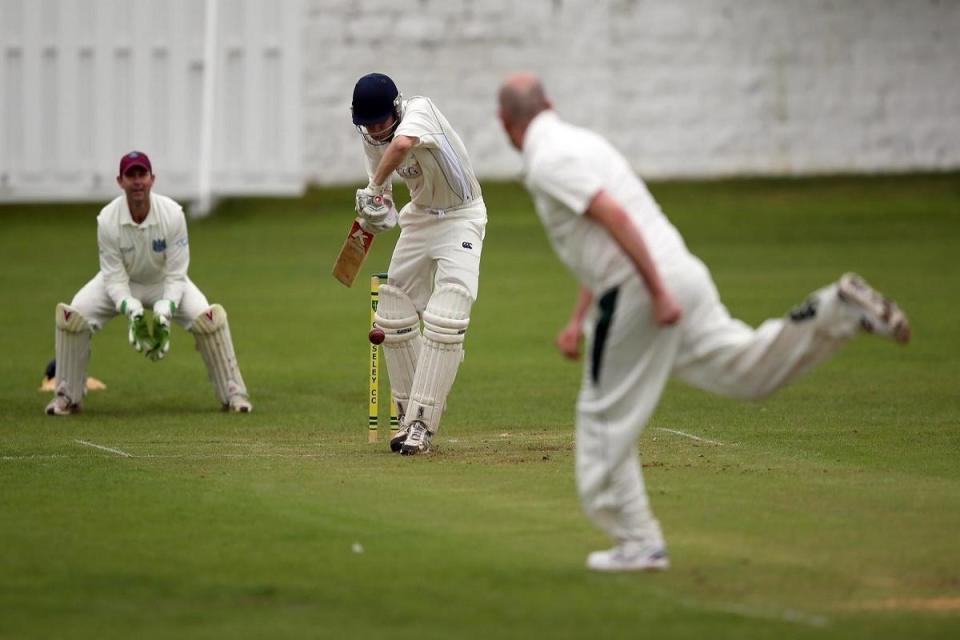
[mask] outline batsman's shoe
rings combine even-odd
[[[45,413],[49,415],[67,416],[80,411],[80,405],[71,401],[65,394],[57,393],[45,409]]]
[[[398,431],[391,437],[389,442],[390,450],[395,453],[401,452],[402,447],[408,436],[410,427],[407,425],[401,425]]]
[[[590,553],[587,558],[586,565],[588,569],[601,572],[663,571],[669,568],[669,560],[665,548],[661,546],[651,546],[636,542],[624,542],[608,550],[598,551]]]
[[[401,455],[420,455],[428,453],[431,448],[431,441],[432,435],[422,421],[416,420],[409,424],[406,438],[401,447]]]
[[[906,316],[896,303],[875,290],[862,278],[853,272],[842,275],[838,283],[838,295],[840,299],[859,309],[861,314],[861,326],[868,332],[887,337],[901,343],[909,342],[911,335],[910,325]]]

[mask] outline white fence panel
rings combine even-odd
[[[205,3],[199,0],[0,0],[0,200],[100,199],[116,194],[116,165],[122,153],[135,148],[150,154],[158,179],[156,191],[181,198],[197,197],[201,132],[201,106],[206,73],[204,57]],[[214,106],[210,183],[214,195],[299,193],[303,189],[301,92],[302,0],[213,0],[218,3],[216,31]]]

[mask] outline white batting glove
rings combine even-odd
[[[364,189],[358,189],[356,193],[356,202],[355,206],[356,212],[362,219],[372,224],[381,224],[388,215],[390,209],[384,197],[384,189],[383,185],[376,185],[371,182]]]
[[[398,219],[398,213],[391,200],[385,199],[384,202],[388,209],[386,216],[379,222],[374,222],[362,217],[360,219],[360,226],[366,231],[375,235],[392,228],[397,225]]]

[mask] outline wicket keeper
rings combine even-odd
[[[170,322],[174,321],[193,334],[220,403],[225,410],[247,413],[253,409],[237,363],[226,314],[222,306],[209,304],[205,296],[188,277],[189,251],[186,221],[181,205],[169,198],[151,192],[155,181],[150,159],[143,152],[131,151],[120,159],[117,183],[124,193],[105,206],[97,217],[100,270],[74,297],[70,304],[59,303],[55,310],[57,383],[53,398],[45,409],[48,415],[67,416],[81,409],[92,335],[118,314],[125,315],[128,325],[128,339],[133,348],[155,362],[163,359],[170,349]],[[152,327],[147,322],[144,306],[152,308]]]

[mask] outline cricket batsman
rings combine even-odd
[[[400,420],[399,431],[390,441],[390,450],[407,455],[426,454],[439,427],[446,400],[463,357],[463,345],[472,306],[478,295],[479,268],[487,216],[481,190],[462,141],[432,100],[418,95],[404,100],[392,79],[378,72],[360,77],[353,91],[352,119],[361,136],[369,182],[356,192],[356,211],[364,228],[377,234],[398,224],[401,230],[388,268],[388,283],[380,286],[375,324],[384,331],[384,355]],[[411,200],[397,214],[390,179],[394,172],[407,184]]]
[[[225,410],[247,413],[253,409],[237,363],[226,314],[222,306],[209,304],[205,296],[188,277],[189,251],[186,221],[181,205],[169,198],[151,192],[155,180],[150,159],[143,152],[131,151],[120,159],[117,183],[124,193],[105,206],[97,217],[100,270],[74,297],[70,304],[58,303],[55,313],[56,337],[56,386],[54,396],[46,408],[47,415],[68,416],[81,409],[93,334],[119,313],[127,319],[129,345],[153,361],[160,361],[170,351],[170,321],[174,321],[193,334],[220,403]],[[152,323],[148,324],[145,308],[152,308]]]
[[[576,416],[576,473],[579,495],[585,512],[615,543],[612,548],[588,554],[587,568],[605,572],[663,570],[670,566],[661,528],[651,509],[642,476],[636,444],[671,375],[704,390],[733,398],[764,398],[835,354],[843,345],[864,330],[906,344],[912,335],[906,314],[853,273],[813,292],[805,302],[786,317],[770,319],[755,329],[732,317],[722,303],[707,266],[689,251],[682,238],[620,152],[598,134],[565,122],[553,109],[537,76],[521,72],[507,78],[499,92],[500,120],[511,143],[523,155],[525,183],[555,251],[580,282],[580,294],[568,327],[558,336],[558,345],[567,356],[577,357],[587,307],[592,305],[594,313]]]

